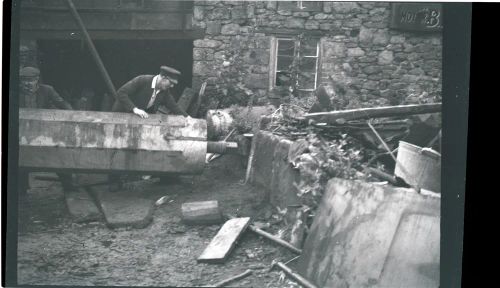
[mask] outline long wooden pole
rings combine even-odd
[[[353,109],[349,110],[325,112],[311,113],[304,115],[305,119],[313,119],[319,122],[325,122],[331,124],[336,124],[342,120],[346,121],[360,119],[378,118],[387,117],[404,116],[420,114],[433,113],[440,112],[442,108],[442,103],[435,103],[433,104],[405,105],[370,108]]]
[[[252,231],[268,239],[273,241],[278,244],[285,247],[298,254],[302,254],[302,250],[297,248],[291,244],[273,235],[253,226],[254,225],[249,225],[248,228]]]
[[[116,94],[116,90],[106,69],[94,45],[92,40],[89,35],[85,27],[81,18],[80,17],[72,0],[66,0],[68,6],[70,11],[75,19],[81,31],[82,31],[83,37],[90,51],[90,52],[94,59],[105,82],[110,94],[116,99],[117,98]]]
[[[300,275],[296,273],[293,272],[289,267],[284,264],[280,262],[277,262],[275,265],[277,266],[293,279],[298,282],[303,286],[307,288],[316,288],[318,287]]]
[[[249,269],[244,272],[235,276],[219,282],[213,285],[212,287],[222,287],[227,284],[229,284],[229,283],[246,277],[252,274],[252,270]]]

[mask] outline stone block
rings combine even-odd
[[[214,65],[213,61],[209,62],[201,61],[193,61],[193,75],[206,76],[215,76],[215,72]]]
[[[354,11],[355,10],[359,8],[359,6],[357,3],[353,2],[334,2],[330,4],[331,6],[332,12],[336,13],[345,14],[353,13]]]
[[[202,6],[194,6],[193,11],[193,16],[195,20],[203,20],[204,16],[204,10]]]
[[[374,30],[369,28],[363,27],[361,27],[359,35],[359,42],[362,43],[367,44],[372,42],[374,35]]]
[[[292,14],[293,13],[289,10],[279,10],[276,12],[280,15],[285,16],[291,16]]]
[[[305,24],[305,20],[300,18],[290,18],[285,21],[285,26],[286,28],[295,29],[304,29]]]
[[[315,14],[314,17],[315,20],[323,20],[327,19],[329,15],[324,13],[317,13],[319,14]]]
[[[326,58],[335,57],[345,57],[346,53],[346,48],[344,43],[338,42],[324,42],[323,46],[324,50],[324,55]]]
[[[240,25],[233,23],[229,24],[227,24],[223,26],[222,26],[221,30],[221,34],[224,35],[235,35],[239,33],[240,31]]]
[[[379,30],[375,32],[373,36],[373,44],[378,45],[386,45],[389,43],[390,37],[390,36],[387,30]]]
[[[315,30],[319,29],[319,22],[315,20],[307,20],[305,23],[305,29],[310,30]]]
[[[390,64],[394,61],[393,53],[394,52],[385,50],[381,52],[378,57],[378,63],[382,65],[385,65]]]
[[[390,43],[395,44],[401,44],[405,43],[405,36],[401,35],[395,35],[390,38]]]
[[[198,39],[193,42],[194,47],[205,48],[215,48],[221,45],[223,43],[221,42],[216,40],[204,39]]]
[[[308,12],[293,12],[293,17],[306,18],[308,18],[310,15],[310,13]]]
[[[360,48],[349,48],[347,51],[347,55],[350,57],[357,57],[364,56],[365,54],[364,50]]]
[[[365,74],[369,75],[373,74],[378,73],[382,70],[381,69],[379,66],[375,66],[371,65],[372,66],[368,66],[362,69],[362,70]]]
[[[255,6],[253,5],[248,5],[246,10],[247,14],[247,18],[252,19],[255,17]]]
[[[239,19],[246,18],[247,16],[247,12],[245,8],[246,7],[233,7],[231,10],[231,18],[234,19]]]
[[[279,138],[269,132],[259,131],[254,136],[252,145],[256,146],[255,147],[255,152],[252,164],[252,168],[250,181],[254,184],[257,184],[269,189],[271,185],[273,164],[274,153],[278,143],[279,143]]]
[[[230,19],[230,10],[224,7],[219,7],[221,8],[215,8],[209,12],[207,10],[206,15],[206,17],[210,20],[226,20]]]
[[[205,56],[204,58],[205,52],[204,54],[204,49],[200,48],[193,48],[193,60],[197,61],[204,60]]]
[[[219,21],[208,21],[206,24],[206,33],[212,35],[216,35],[220,34],[221,30],[221,22]]]
[[[278,5],[277,1],[268,1],[266,4],[266,8],[270,10],[276,10],[277,8],[277,3]]]

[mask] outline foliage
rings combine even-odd
[[[309,145],[305,152],[296,159],[294,166],[300,170],[301,180],[297,187],[299,191],[298,195],[302,200],[302,204],[313,209],[317,207],[322,196],[327,181],[334,177],[349,179],[363,178],[365,175],[358,171],[363,170],[363,156],[362,149],[356,141],[345,134],[339,134],[339,139],[332,139],[328,141],[318,134],[312,133],[307,135],[306,139]]]

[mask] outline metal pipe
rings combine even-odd
[[[88,47],[103,77],[110,94],[114,96],[115,99],[117,99],[116,90],[106,69],[86,29],[76,9],[72,0],[66,0],[70,11],[75,19],[78,25],[81,30]]]

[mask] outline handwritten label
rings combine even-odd
[[[392,3],[391,18],[391,28],[403,30],[418,31],[441,31],[443,26],[442,19],[442,6],[438,3]]]

